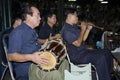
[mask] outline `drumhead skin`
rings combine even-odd
[[[67,55],[66,52],[67,54],[66,48],[61,39],[56,39],[54,40],[50,40],[45,42],[47,43],[44,43],[39,51],[43,51],[42,52],[41,56],[46,57],[48,60],[49,58],[49,60],[48,64],[44,65],[39,65],[40,67],[39,68],[45,71],[51,71],[58,68],[59,65],[66,56]]]
[[[41,56],[47,58],[49,60],[48,64],[42,65],[39,66],[44,70],[45,68],[45,70],[49,70],[55,68],[57,62],[55,61],[57,61],[55,55],[51,52],[46,51],[44,52],[39,56]]]

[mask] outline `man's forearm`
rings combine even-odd
[[[81,44],[83,40],[84,32],[86,31],[82,30],[81,30],[80,34],[77,40],[73,42],[73,46],[74,45],[77,47],[81,46]]]
[[[87,38],[89,34],[90,30],[88,29],[87,28],[83,37],[83,41],[85,41]]]
[[[12,54],[8,54],[8,59],[9,61],[22,62],[31,61],[32,59],[32,55],[30,54],[26,54],[14,53],[10,53]]]

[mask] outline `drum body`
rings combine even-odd
[[[44,44],[40,50],[41,51],[42,51],[44,52],[40,55],[45,57],[48,58],[49,62],[48,64],[40,66],[43,70],[48,70],[49,71],[57,68],[64,59],[66,56],[66,52],[67,54],[66,48],[61,39],[55,39],[57,40],[52,40],[48,41]]]

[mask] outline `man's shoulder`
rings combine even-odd
[[[70,25],[66,23],[64,23],[63,28],[63,29],[68,30],[72,30],[71,27],[72,29],[71,25]]]
[[[17,35],[24,34],[25,30],[25,29],[20,26],[17,27],[10,32],[10,35],[16,35],[19,34]]]
[[[15,28],[14,31],[26,31],[24,30],[28,29],[27,24],[26,26],[23,22],[22,24]]]
[[[13,32],[17,32],[22,31],[22,28],[19,26],[17,27],[16,28],[11,31]]]

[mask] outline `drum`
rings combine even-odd
[[[58,68],[58,67],[62,61],[63,61],[67,54],[65,53],[67,53],[66,48],[61,39],[55,39],[57,40],[52,40],[48,41],[44,44],[40,50],[40,51],[44,52],[40,55],[49,59],[49,63],[45,65],[40,65],[40,67],[43,71],[44,70],[48,71],[46,70],[50,71],[55,69]]]

